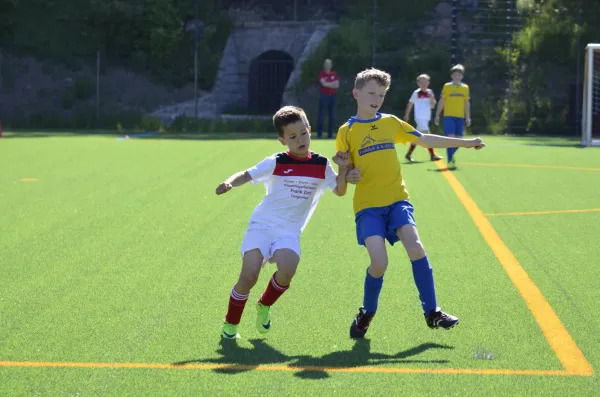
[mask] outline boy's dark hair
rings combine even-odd
[[[358,73],[355,79],[355,83],[354,85],[355,89],[362,89],[370,80],[374,80],[380,85],[384,87],[388,90],[391,84],[391,78],[390,74],[378,69],[373,68],[369,68]]]
[[[301,121],[308,127],[310,127],[305,111],[301,108],[294,106],[284,106],[276,112],[273,118],[273,124],[278,134],[278,136],[283,137],[284,127],[291,124]]]
[[[463,65],[462,64],[458,64],[454,66],[450,69],[450,74],[452,74],[455,72],[459,72],[464,75],[465,71],[465,69]]]

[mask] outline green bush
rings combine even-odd
[[[86,100],[90,98],[96,94],[96,83],[95,79],[89,76],[79,76],[75,78],[74,85],[74,95],[77,100]]]
[[[568,115],[571,102],[569,96],[575,73],[582,73],[584,69],[576,70],[578,52],[583,53],[583,47],[600,35],[600,26],[597,22],[597,16],[600,11],[600,4],[594,0],[583,0],[581,47],[577,48],[578,28],[578,8],[574,2],[566,0],[550,0],[539,2],[522,0],[518,2],[521,15],[527,17],[525,25],[513,35],[511,54],[505,49],[500,50],[501,56],[496,59],[490,70],[512,71],[510,84],[512,88],[512,96],[510,102],[504,101],[498,104],[501,116],[491,122],[491,129],[494,133],[508,130],[519,133],[552,134],[563,134],[569,130]],[[491,84],[496,77],[490,75],[483,79],[483,84]]]
[[[113,65],[128,67],[162,83],[178,86],[191,82],[193,76],[193,55],[194,42],[192,34],[184,32],[184,23],[194,17],[194,9],[189,0],[150,0],[142,2],[91,0],[83,4],[74,0],[55,0],[48,2],[37,0],[8,1],[0,14],[0,46],[16,54],[33,55],[41,59],[59,60],[73,71],[81,70],[84,62],[95,68],[96,52],[101,49],[103,59]],[[200,1],[200,19],[207,24],[199,42],[199,86],[203,89],[209,89],[215,80],[221,55],[232,28],[232,22],[221,14],[218,2]]]
[[[2,74],[0,77],[2,80],[0,86],[1,88],[10,89],[14,88],[16,79],[16,73],[13,66],[8,63],[2,64]]]
[[[62,91],[61,96],[60,95],[62,108],[66,110],[73,108],[76,99],[74,89],[70,87]]]

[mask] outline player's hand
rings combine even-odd
[[[434,122],[436,126],[439,126],[440,118],[439,116],[436,116]]]
[[[477,150],[479,150],[486,146],[482,139],[478,137],[479,138],[472,139],[470,143],[470,147],[474,148]]]
[[[216,194],[219,195],[223,194],[231,190],[233,186],[231,184],[227,183],[221,183],[216,189]]]
[[[350,157],[348,152],[346,152],[338,151],[334,157],[332,159],[336,165],[345,167],[349,165],[350,163]]]
[[[347,171],[346,178],[347,183],[356,184],[361,180],[360,169],[356,168]]]
[[[465,123],[466,126],[469,127],[470,127],[471,123],[471,119],[470,118],[466,118]]]

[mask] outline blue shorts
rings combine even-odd
[[[448,116],[444,116],[443,121],[443,129],[446,136],[450,135],[463,136],[464,134],[464,128],[465,120],[464,118]]]
[[[407,201],[398,201],[388,206],[367,208],[360,211],[355,216],[357,239],[359,245],[365,245],[366,238],[376,235],[385,238],[392,245],[399,240],[396,233],[397,229],[407,224],[416,225],[413,213],[414,207]]]

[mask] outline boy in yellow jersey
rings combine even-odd
[[[452,81],[444,85],[439,103],[436,111],[435,124],[439,125],[441,111],[444,111],[443,129],[446,136],[450,137],[463,136],[465,123],[468,128],[471,124],[470,113],[470,93],[468,84],[462,83],[465,69],[461,64],[457,64],[450,69],[450,73]],[[456,169],[456,162],[454,156],[459,147],[447,148],[447,156],[449,168]]]
[[[373,68],[357,73],[353,95],[357,102],[357,114],[339,128],[336,143],[337,150],[350,153],[350,166],[360,170],[361,180],[356,186],[353,200],[358,244],[367,247],[371,262],[366,273],[363,304],[351,326],[349,335],[353,338],[363,338],[377,309],[379,296],[388,262],[385,239],[392,245],[399,241],[403,244],[412,263],[412,269],[427,324],[431,328],[452,328],[459,319],[443,312],[437,306],[432,269],[418,234],[411,204],[403,179],[395,144],[415,143],[426,148],[466,147],[480,149],[486,146],[481,139],[460,139],[420,133],[407,123],[392,115],[378,113],[391,83],[391,78],[388,73]],[[340,167],[340,172],[345,172],[344,167]]]

